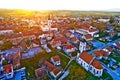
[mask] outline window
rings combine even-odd
[[[98,70],[96,74],[100,73],[99,72]]]

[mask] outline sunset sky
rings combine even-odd
[[[0,8],[16,8],[25,9],[40,10],[103,10],[116,9],[120,9],[120,0],[0,0]]]

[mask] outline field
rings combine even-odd
[[[53,52],[47,53],[43,50],[37,54],[34,55],[34,57],[27,59],[25,59],[21,60],[21,64],[22,68],[24,65],[26,68],[26,72],[28,80],[30,77],[33,78],[34,78],[35,74],[34,76],[34,70],[38,68],[38,65],[39,61],[45,59],[49,61],[51,57],[55,55],[59,55],[61,60],[61,66],[63,69],[66,65],[68,63],[69,59],[56,51],[57,50],[53,50],[51,51]]]

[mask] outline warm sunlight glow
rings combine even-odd
[[[0,0],[0,8],[16,8],[25,9],[40,10],[56,10],[60,9],[75,10],[103,10],[120,8],[120,4],[119,6],[120,1],[118,0]]]

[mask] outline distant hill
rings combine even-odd
[[[17,15],[16,16],[20,15],[18,16],[25,16],[36,15],[36,14],[41,16],[45,16],[50,14],[57,15],[69,15],[82,16],[86,16],[84,15],[91,16],[97,16],[95,15],[99,16],[97,15],[106,16],[120,15],[120,12],[110,11],[111,10],[106,11],[108,10],[104,11],[80,11],[74,10],[76,11],[72,10],[40,10],[34,11],[30,10],[16,9],[0,9],[0,15],[2,15],[7,16],[5,15],[9,16],[9,15],[13,16]]]

